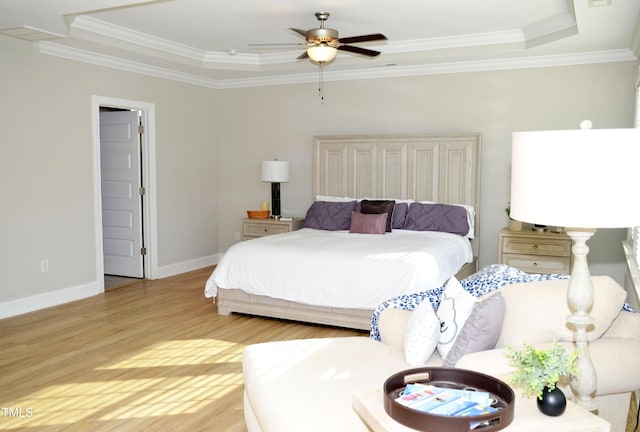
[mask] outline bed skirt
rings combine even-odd
[[[219,315],[228,315],[234,312],[281,319],[369,331],[371,327],[371,320],[374,310],[360,309],[335,308],[307,305],[269,297],[249,294],[239,289],[218,289],[216,301]],[[455,277],[460,280],[469,276],[477,271],[477,257],[471,262],[462,267]]]

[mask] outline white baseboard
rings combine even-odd
[[[195,259],[172,264],[166,266],[158,267],[156,278],[160,279],[195,270],[214,265],[218,263],[222,254],[215,254],[212,255]]]
[[[0,319],[6,318],[62,304],[81,299],[102,293],[100,281],[95,281],[86,284],[8,301],[4,302],[0,302]],[[214,265],[218,263],[222,253],[181,262],[158,268],[157,279],[164,278]]]
[[[50,307],[96,295],[101,293],[101,284],[97,281],[86,284],[31,296],[4,302],[0,302],[0,319],[6,318]]]

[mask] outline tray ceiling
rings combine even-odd
[[[638,53],[638,22],[640,2],[636,0],[405,0],[300,1],[296,0],[246,0],[235,2],[212,0],[91,0],[0,0],[0,34],[33,41],[42,53],[218,88],[314,81],[319,67],[308,59],[296,60],[305,48],[297,46],[251,47],[255,43],[298,44],[304,39],[289,28],[309,29],[319,27],[314,15],[318,10],[331,12],[325,26],[339,30],[340,38],[375,33],[384,33],[389,41],[356,44],[362,47],[382,51],[381,56],[370,58],[340,50],[337,58],[324,68],[324,80],[350,79],[602,62],[633,60]]]

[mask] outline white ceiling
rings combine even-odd
[[[297,60],[304,48],[299,46],[266,48],[249,47],[256,43],[301,43],[304,39],[289,28],[309,29],[320,26],[313,13],[320,11],[331,12],[326,26],[338,30],[341,38],[382,32],[389,41],[355,44],[362,47],[382,51],[380,56],[372,58],[341,51],[333,62],[325,66],[325,79],[345,79],[381,76],[398,76],[448,72],[631,60],[638,55],[640,0],[284,0],[54,0],[0,0],[0,34],[35,40],[42,53],[219,88],[317,80],[318,66],[307,59]]]

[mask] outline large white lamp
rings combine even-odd
[[[566,320],[573,326],[577,355],[578,372],[571,379],[572,386],[577,395],[577,403],[590,410],[595,410],[596,406],[592,396],[597,387],[597,378],[588,348],[588,328],[594,321],[589,313],[594,299],[593,286],[587,263],[588,247],[586,243],[598,228],[623,228],[640,225],[640,199],[631,192],[640,186],[640,129],[591,129],[591,122],[583,121],[580,130],[521,132],[512,133],[511,217],[526,222],[566,228],[568,234],[573,240],[573,266],[567,292],[567,298],[571,313]]]
[[[285,161],[271,160],[273,161],[263,161],[261,167],[261,181],[266,182],[271,182],[272,209],[271,216],[275,218],[281,218],[280,187],[280,182],[289,182],[289,162]]]

